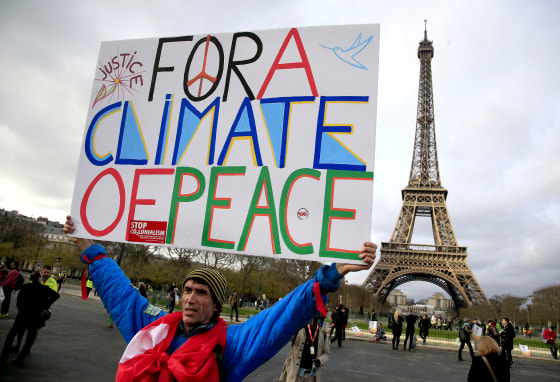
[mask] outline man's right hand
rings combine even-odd
[[[90,239],[86,239],[73,237],[69,237],[67,236],[69,240],[77,245],[83,253],[85,249],[94,244],[92,240]],[[73,233],[75,229],[74,224],[72,220],[70,215],[68,215],[66,221],[64,225],[63,230],[66,234]]]
[[[341,276],[345,276],[348,272],[355,272],[369,269],[374,264],[376,256],[377,246],[374,242],[365,241],[360,251],[360,255],[359,256],[363,263],[362,265],[351,264],[337,263],[336,266],[337,270]]]

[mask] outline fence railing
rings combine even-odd
[[[530,341],[524,337],[516,337],[514,344],[514,348],[512,351],[512,356],[522,357],[527,358],[536,357],[548,359],[553,359],[551,352],[547,345],[543,343],[536,343],[536,340]],[[426,345],[435,346],[458,350],[460,343],[457,331],[457,336],[455,337],[451,336],[447,337],[427,336],[426,341]],[[355,334],[349,323],[346,333],[347,336],[359,338],[373,341],[375,334],[369,332],[369,330],[360,329],[359,333]],[[390,330],[386,330],[386,342],[392,342],[393,335]],[[527,355],[522,354],[519,345],[526,345],[529,351]],[[417,334],[417,347],[422,348],[422,340]],[[403,333],[400,339],[400,345],[404,344],[405,334]],[[475,341],[471,340],[476,355]],[[468,352],[468,348],[464,351]]]

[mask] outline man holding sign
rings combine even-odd
[[[370,235],[379,54],[379,24],[363,24],[197,35],[105,42],[101,45],[78,168],[71,214],[63,229],[82,250],[81,260],[89,264],[89,273],[105,305],[129,345],[120,362],[117,380],[161,378],[171,380],[241,380],[269,359],[320,311],[325,316],[326,293],[335,291],[346,273],[371,268],[377,247],[369,241],[359,250],[356,244]],[[182,285],[183,311],[166,315],[133,290],[123,272],[91,239],[324,262],[334,261],[334,265],[321,267],[314,279],[298,287],[278,303],[242,324],[228,328],[219,315],[225,298],[226,279],[213,269],[199,269],[187,275]]]
[[[213,269],[198,269],[187,275],[182,285],[182,312],[167,314],[137,293],[124,273],[113,260],[105,256],[105,248],[87,239],[68,237],[82,249],[81,260],[89,265],[88,271],[106,308],[128,344],[119,364],[116,380],[150,380],[157,376],[181,381],[194,378],[198,380],[215,381],[224,378],[228,381],[239,381],[270,359],[303,327],[320,311],[326,316],[325,308],[326,294],[337,290],[340,281],[347,273],[369,269],[374,263],[377,245],[371,242],[365,242],[359,256],[364,265],[348,264],[338,264],[326,265],[317,271],[315,278],[301,285],[269,309],[263,311],[243,324],[228,327],[219,315],[225,297],[226,281],[223,275]],[[72,234],[76,227],[69,216],[63,228],[65,233]]]

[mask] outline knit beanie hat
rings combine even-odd
[[[226,286],[227,282],[224,276],[220,273],[214,269],[208,268],[200,268],[189,273],[186,277],[182,284],[183,287],[188,280],[193,279],[199,279],[204,281],[208,286],[214,300],[217,306],[218,311],[221,310],[224,301],[226,296]]]

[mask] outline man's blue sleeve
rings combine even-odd
[[[315,280],[311,280],[301,285],[270,308],[263,311],[242,324],[229,326],[227,330],[226,347],[224,355],[224,367],[227,381],[240,381],[271,358],[303,327],[318,313],[313,288],[314,282],[318,282],[321,290],[323,303],[326,303],[326,293],[335,291],[338,287],[341,277],[334,266],[325,266],[318,270],[315,276]]]
[[[111,259],[106,256],[100,259],[92,262],[89,266],[89,271],[90,277],[105,307],[127,343],[132,339],[137,332],[147,325],[166,314],[160,309],[150,306],[149,301],[138,293],[124,273],[116,263]],[[96,244],[89,247],[83,252],[82,256],[88,259],[92,259],[99,255],[105,255],[105,250],[100,244]]]

